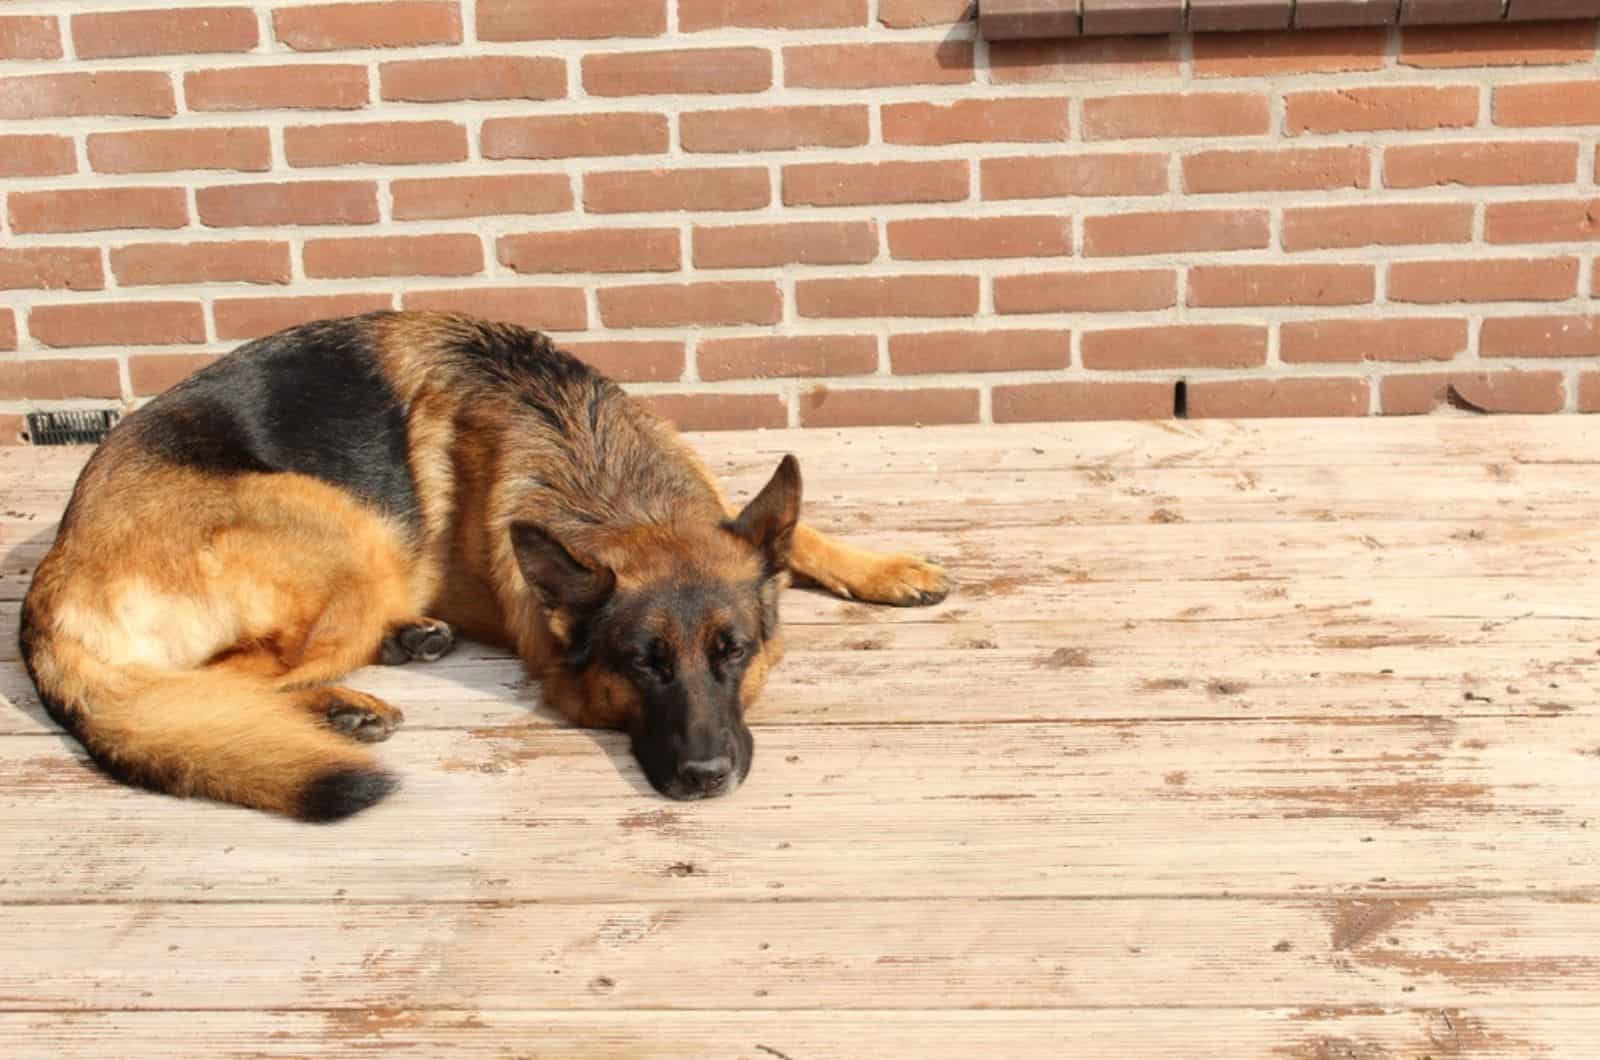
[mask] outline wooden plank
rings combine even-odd
[[[401,733],[380,750],[405,783],[386,803],[336,827],[314,828],[240,809],[141,793],[111,783],[80,763],[66,738],[0,738],[0,827],[9,851],[0,872],[0,902],[200,900],[598,901],[1177,895],[1415,894],[1423,891],[1594,892],[1600,821],[1592,820],[1600,718],[1560,715],[1542,719],[1390,719],[1383,721],[1130,723],[756,728],[756,761],[747,783],[731,797],[690,804],[666,802],[643,783],[622,735],[544,729]],[[949,695],[984,695],[977,685]]]
[[[125,1060],[164,1060],[183,1055],[236,1060],[354,1054],[374,1050],[465,1060],[502,1060],[509,1056],[581,1056],[587,1060],[856,1060],[862,1057],[967,1060],[980,1056],[1031,1057],[1104,1056],[1107,1042],[1116,1042],[1116,1055],[1151,1060],[1227,1057],[1232,1060],[1373,1060],[1465,1057],[1474,1060],[1590,1060],[1600,1033],[1600,1007],[1536,1008],[1477,1002],[1462,1009],[1414,1009],[1336,1005],[1266,1009],[1094,1009],[807,1012],[799,1011],[593,1012],[379,1009],[259,1012],[218,1011],[0,1014],[0,1030],[12,1060],[49,1060],[104,1053],[109,1041]]]
[[[864,542],[885,550],[935,557],[952,569],[962,601],[1010,593],[1024,578],[1066,595],[1091,582],[1160,583],[1219,580],[1269,582],[1337,574],[1351,581],[1475,576],[1591,578],[1600,567],[1600,523],[1589,519],[1569,522],[1511,521],[1473,529],[1426,522],[1222,524],[1149,523],[1123,526],[1114,534],[1049,527],[986,527],[976,520],[965,529],[907,529],[879,525]],[[26,589],[27,576],[11,573],[37,563],[48,543],[41,540],[16,543],[5,557],[7,575],[0,582],[17,600]]]
[[[1592,712],[1600,698],[1600,659],[1593,620],[1392,619],[1337,611],[1234,621],[1110,622],[1102,620],[926,623],[883,626],[790,625],[786,659],[775,671],[755,716],[763,725],[1249,718],[1514,715]],[[366,668],[346,682],[398,704],[407,714],[407,730],[565,724],[540,704],[538,684],[506,653],[469,642],[436,664]],[[0,735],[54,732],[20,664],[0,662]],[[982,697],[952,696],[949,690],[978,680],[990,693]]]
[[[178,904],[3,907],[0,920],[13,952],[0,970],[0,1009],[208,1008],[222,998],[248,1008],[389,1007],[577,1010],[762,1008],[767,1010],[1092,1007],[1333,1006],[1592,1005],[1600,984],[1600,961],[1590,944],[1596,909],[1590,902],[1502,899],[1379,901],[1130,900],[628,904],[408,905]]]
[[[1451,416],[1368,418],[1353,424],[1347,419],[1127,421],[1061,424],[983,425],[930,428],[865,428],[702,432],[685,437],[718,474],[770,472],[784,453],[796,453],[811,478],[888,471],[921,474],[929,471],[1201,466],[1233,468],[1296,466],[1424,466],[1466,463],[1555,464],[1600,463],[1600,449],[1588,418],[1575,416]],[[81,447],[50,448],[0,447],[0,481],[58,481],[67,489],[90,451]]]
[[[893,473],[817,474],[806,485],[805,514],[809,521],[869,544],[878,525],[927,530],[982,527],[1123,525],[1159,522],[1209,523],[1342,522],[1474,522],[1521,518],[1560,521],[1591,518],[1600,507],[1600,476],[1572,466],[1488,464],[1439,465],[1423,475],[1408,467],[1279,467],[1250,470],[1202,467],[1180,468],[1074,469],[1013,474],[954,470],[919,477]],[[13,492],[0,512],[0,550],[41,537],[40,548],[47,544],[68,496],[66,489],[33,487]],[[724,478],[731,497],[747,500],[767,481],[766,471]]]

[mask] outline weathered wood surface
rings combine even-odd
[[[798,590],[785,599],[789,652],[759,710],[755,771],[734,798],[680,806],[649,793],[618,736],[567,730],[505,654],[476,644],[431,667],[365,670],[352,682],[403,705],[409,722],[380,752],[407,780],[393,801],[333,829],[133,792],[102,780],[44,717],[15,657],[16,607],[85,453],[0,449],[0,1004],[0,1053],[8,1057],[337,1056],[384,1047],[430,1056],[813,1057],[1126,1056],[1389,1060],[1600,1056],[1600,592],[1600,437],[1582,417],[1206,423],[708,435],[695,440],[736,496],[757,486],[783,451],[801,455],[812,520],[855,541],[940,555],[963,587],[936,610],[875,609]]]

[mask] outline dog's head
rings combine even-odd
[[[512,540],[524,578],[541,597],[550,614],[549,626],[563,651],[563,666],[545,682],[545,692],[569,715],[587,724],[627,729],[635,756],[653,787],[670,798],[695,799],[731,793],[750,771],[754,742],[743,717],[782,651],[778,635],[778,597],[785,585],[793,535],[799,516],[801,484],[797,461],[787,456],[764,488],[735,518],[713,526],[642,531],[623,571],[572,551],[544,529],[527,523],[512,524]]]

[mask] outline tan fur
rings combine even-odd
[[[150,777],[151,785],[292,814],[298,791],[329,769],[372,769],[373,757],[324,724],[330,702],[370,713],[392,727],[400,712],[370,696],[322,686],[375,659],[387,632],[431,618],[443,619],[468,636],[513,647],[543,684],[545,700],[580,725],[627,728],[638,718],[639,698],[627,681],[590,671],[574,676],[556,664],[570,634],[569,616],[548,607],[526,583],[510,541],[513,522],[564,520],[560,535],[576,553],[612,570],[623,590],[688,575],[746,585],[762,576],[756,558],[718,525],[733,513],[713,476],[667,425],[621,397],[606,406],[607,426],[595,434],[594,409],[558,406],[559,426],[541,433],[518,396],[490,387],[446,351],[484,326],[451,314],[409,313],[367,319],[383,371],[408,411],[407,463],[416,486],[420,530],[390,524],[343,491],[316,478],[291,473],[215,475],[173,466],[140,449],[128,433],[114,432],[83,472],[61,534],[37,571],[26,604],[31,666],[42,693],[58,701],[90,750]],[[793,536],[792,570],[832,591],[861,599],[906,604],[946,586],[942,570],[918,560],[854,549],[801,524]],[[588,493],[610,460],[646,459],[671,492],[671,518],[639,525],[570,517],[571,508],[609,503]],[[739,693],[745,708],[754,703],[783,648],[773,639],[749,666]]]

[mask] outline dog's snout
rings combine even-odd
[[[680,766],[678,780],[687,793],[699,795],[710,795],[719,793],[727,787],[733,775],[733,760],[727,756],[720,756],[716,758],[685,762]]]

